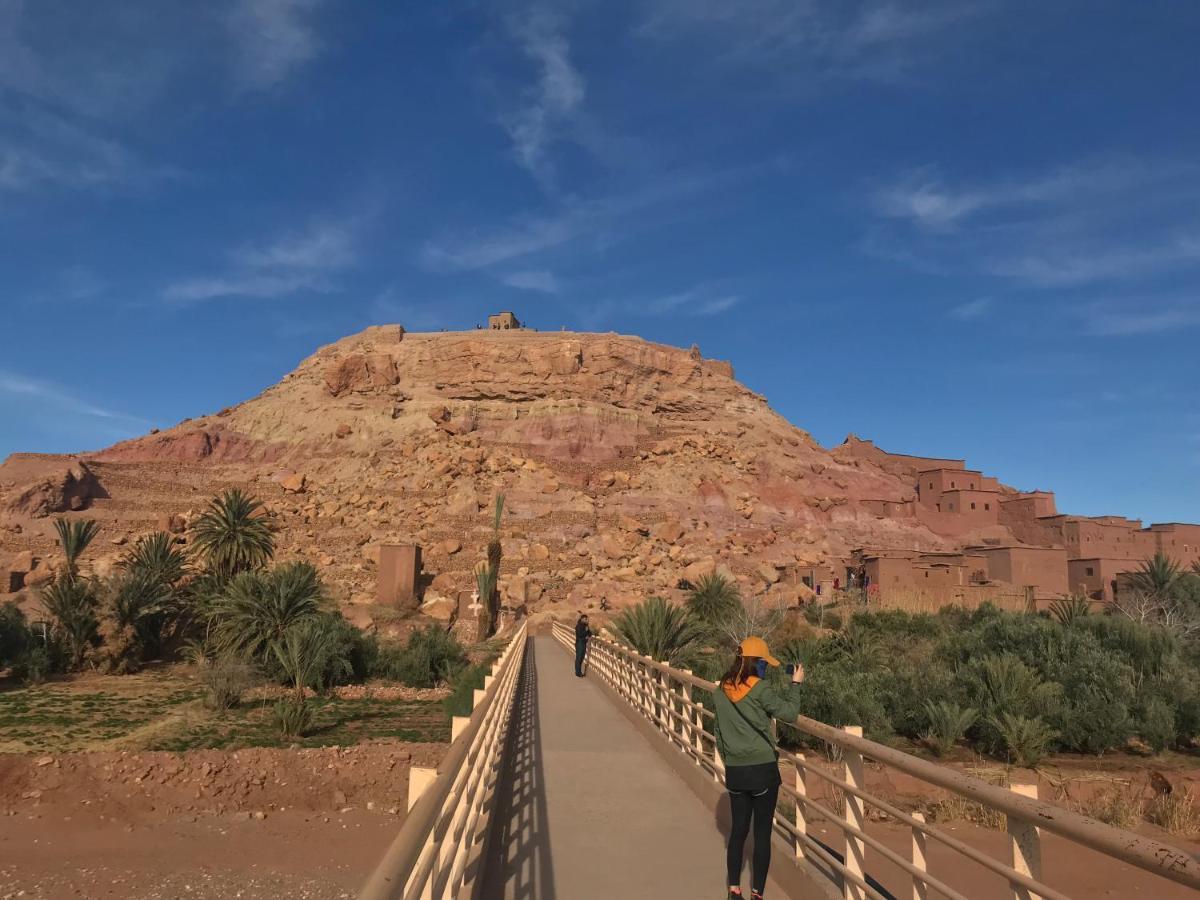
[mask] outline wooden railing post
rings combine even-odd
[[[802,862],[807,856],[807,847],[804,839],[807,835],[807,816],[805,806],[807,792],[804,754],[796,754],[797,761],[794,767],[794,785],[797,796],[795,814],[796,836],[794,842],[795,857]]]
[[[408,810],[412,809],[426,789],[433,783],[437,776],[437,768],[421,767],[411,767],[409,771],[408,800]]]
[[[865,843],[848,831],[844,831],[844,861],[848,872],[861,878],[865,872]],[[847,784],[860,791],[864,789],[864,761],[861,753],[843,747],[844,774],[843,779]],[[866,830],[865,808],[861,798],[843,789],[844,799],[844,818],[846,823],[862,831]],[[860,885],[844,877],[843,882],[843,900],[865,900],[865,895]],[[862,726],[843,726],[841,730],[856,737],[862,737]]]
[[[1041,863],[1040,830],[1030,823],[1007,816],[1007,830],[1010,837],[1013,870],[1041,881]],[[1010,789],[1016,794],[1034,799],[1038,799],[1038,789],[1036,784],[1018,783],[1011,785]],[[1021,886],[1012,882],[1011,887],[1013,900],[1038,900],[1038,895]]]
[[[913,867],[923,873],[927,871],[926,856],[927,852],[926,835],[924,831],[916,827],[912,827],[911,860]],[[911,896],[912,900],[929,900],[928,884],[919,875],[913,874],[911,880],[912,891]],[[922,823],[926,820],[921,812],[912,812],[911,817]]]

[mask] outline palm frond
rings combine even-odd
[[[78,570],[78,560],[100,530],[98,523],[94,520],[69,520],[63,517],[55,519],[55,529],[65,557],[68,576],[74,578]]]
[[[618,640],[640,653],[662,662],[677,665],[686,661],[699,650],[703,637],[703,629],[684,608],[674,606],[661,597],[652,597],[637,605],[623,610],[612,622],[609,627]]]
[[[273,531],[270,521],[263,515],[261,502],[234,488],[226,491],[212,502],[191,527],[195,547],[209,569],[225,578],[264,567],[273,558],[275,550]]]

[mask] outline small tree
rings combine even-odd
[[[1144,560],[1136,570],[1128,575],[1128,581],[1134,590],[1157,597],[1168,597],[1185,572],[1177,563],[1160,551],[1151,558]]]
[[[675,665],[684,663],[699,650],[703,640],[703,630],[685,608],[674,606],[661,597],[651,597],[641,603],[623,610],[612,622],[609,628],[620,641],[638,652],[659,661]]]
[[[214,500],[191,527],[195,548],[210,571],[221,578],[229,579],[241,573],[262,568],[273,559],[275,548],[272,526],[263,513],[261,502],[233,487]]]
[[[93,585],[85,579],[63,577],[57,579],[41,592],[41,601],[47,615],[51,620],[65,647],[68,663],[74,670],[81,667],[89,649],[97,643],[99,632],[99,620],[97,614],[97,602]]]
[[[488,631],[493,634],[498,627],[499,601],[497,587],[503,553],[500,537],[500,527],[504,508],[505,496],[502,492],[495,495],[492,520],[492,536],[487,546],[487,568],[489,572],[490,587],[486,593],[483,592],[484,583],[481,579],[477,581],[480,588],[480,600],[486,604],[489,618]]]
[[[183,580],[187,573],[187,559],[185,554],[175,543],[172,535],[160,531],[138,539],[131,550],[119,564],[121,569],[173,589]]]
[[[736,584],[721,574],[715,572],[701,577],[689,593],[686,601],[688,610],[698,621],[709,628],[717,628],[732,619],[741,604],[740,595]]]
[[[325,589],[314,567],[304,562],[289,562],[265,572],[243,572],[232,579],[214,603],[212,634],[218,651],[261,661],[270,657],[291,629],[303,621],[317,615],[326,605]]]

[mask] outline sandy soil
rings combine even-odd
[[[403,818],[409,764],[436,765],[446,746],[379,742],[345,749],[209,751],[189,753],[97,753],[36,757],[24,755],[0,755],[0,898],[247,898],[264,897],[351,898],[396,833]]]

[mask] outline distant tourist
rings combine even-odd
[[[762,638],[751,636],[742,641],[737,656],[714,692],[716,745],[725,766],[726,789],[729,795],[732,819],[727,850],[727,872],[730,898],[742,898],[740,883],[746,839],[753,825],[754,846],[751,864],[751,898],[762,898],[770,861],[772,827],[781,779],[778,766],[778,753],[771,735],[773,718],[790,721],[800,714],[800,699],[794,690],[778,688],[764,678],[768,666],[775,667],[780,665]],[[804,668],[798,664],[791,671],[791,687],[804,679]]]
[[[579,616],[575,629],[575,673],[577,677],[584,677],[583,666],[589,639],[595,634],[590,629],[588,622],[588,617],[585,612]]]

